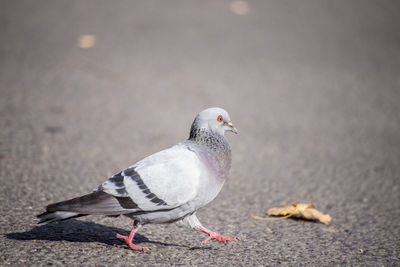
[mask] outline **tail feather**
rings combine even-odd
[[[48,223],[58,221],[89,215],[100,215],[117,216],[123,214],[132,213],[138,210],[137,205],[128,197],[115,197],[102,191],[96,191],[89,194],[68,200],[55,203],[48,205],[45,212],[37,216],[36,220],[40,223]]]
[[[64,212],[60,211],[52,212],[47,212],[47,211],[37,216],[35,220],[39,223],[37,224],[46,223],[44,224],[49,223],[57,221],[61,221],[73,218],[81,217],[86,215],[70,212]]]

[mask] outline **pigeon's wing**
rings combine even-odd
[[[147,211],[170,209],[177,207],[195,198],[200,184],[200,179],[204,172],[204,168],[196,153],[188,149],[185,145],[180,144],[154,154],[115,175],[101,185],[99,189],[107,193],[116,197],[130,197],[140,210]]]

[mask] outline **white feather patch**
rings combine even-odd
[[[135,169],[146,186],[155,196],[164,201],[168,205],[157,205],[157,203],[152,202],[150,198],[146,197],[148,195],[138,185],[136,181],[122,172],[124,178],[123,182],[128,196],[136,203],[141,210],[147,211],[163,209],[170,209],[181,205],[191,200],[196,196],[198,191],[201,172],[201,163],[197,156],[194,152],[189,150],[183,144],[179,144],[172,147],[149,156],[130,167]],[[103,185],[103,190],[108,193],[117,196],[121,195],[115,190],[120,189],[111,183],[104,182]]]

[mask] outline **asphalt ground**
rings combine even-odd
[[[1,1],[0,6],[0,196],[1,205],[0,228],[0,266],[46,265],[91,266],[165,266],[169,265],[232,266],[321,265],[400,266],[400,30],[400,1],[250,1],[246,2],[218,1],[40,1]],[[213,230],[240,239],[224,245],[214,241],[201,246],[204,234],[174,225],[149,225],[141,228],[135,242],[150,247],[150,252],[134,252],[115,237],[115,233],[128,233],[132,223],[129,219],[93,216],[38,227],[32,219],[48,204],[87,193],[111,175],[148,155],[170,146],[188,137],[190,124],[199,111],[212,105],[227,109],[240,134],[228,136],[233,152],[232,174],[218,197],[197,215],[203,224]],[[315,204],[319,210],[332,216],[333,220],[329,226],[313,221],[294,219],[267,222],[250,219],[251,212],[261,216],[268,208],[287,205],[293,202]],[[96,39],[89,39],[78,45],[81,35],[92,35]]]

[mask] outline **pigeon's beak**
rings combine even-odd
[[[238,134],[238,130],[237,129],[233,124],[232,122],[229,122],[225,124],[230,127],[230,131],[236,134]]]

